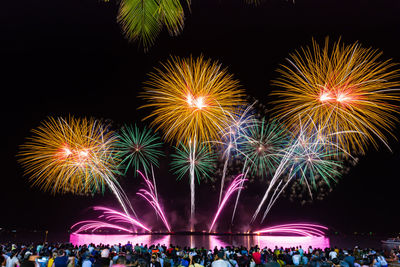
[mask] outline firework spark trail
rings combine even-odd
[[[285,167],[289,161],[293,154],[295,147],[293,144],[282,159],[269,185],[266,192],[263,197],[252,218],[251,223],[256,219],[263,205],[267,199],[270,192],[275,185],[275,184],[283,173],[284,173],[285,169]]]
[[[302,223],[294,223],[290,224],[286,224],[278,225],[266,228],[262,230],[261,231],[266,230],[271,230],[286,229],[290,229],[290,228],[299,230],[303,230],[307,231],[311,234],[315,235],[319,235],[323,236],[325,234],[324,231],[324,230],[328,230],[328,228],[324,226],[318,224]],[[257,231],[256,233],[260,233],[260,231]]]
[[[131,204],[131,203],[128,197],[122,188],[119,183],[115,182],[112,181],[107,174],[102,173],[98,171],[95,172],[99,172],[99,175],[101,175],[108,186],[117,199],[122,208],[127,216],[130,217],[130,213],[128,209],[129,208],[132,212],[135,218],[137,219],[137,215]],[[109,170],[105,171],[108,172],[110,176],[111,175],[112,175]]]
[[[172,159],[171,166],[173,171],[177,176],[177,180],[181,179],[188,174],[189,178],[191,197],[191,213],[190,219],[191,221],[190,230],[194,230],[195,198],[195,182],[196,178],[199,184],[201,180],[210,178],[210,175],[214,172],[216,156],[212,151],[210,146],[203,145],[196,140],[188,142],[190,143],[187,146],[181,143],[180,146],[176,147],[176,153],[171,155]]]
[[[194,219],[195,209],[195,170],[196,150],[196,143],[194,139],[193,144],[193,148],[191,144],[189,144],[190,148],[190,153],[189,151],[190,159],[189,157],[190,165],[189,173],[190,177],[190,182],[191,200],[190,219],[190,231],[194,231],[194,223],[195,217]]]
[[[74,233],[76,234],[81,232],[88,231],[94,232],[95,231],[98,229],[102,228],[106,228],[123,231],[124,231],[130,234],[131,230],[118,225],[112,224],[105,222],[90,220],[84,220],[86,221],[81,221],[71,226],[71,230],[72,229],[81,224],[82,224],[78,229],[73,232]]]
[[[283,179],[281,180],[280,181],[276,187],[271,197],[267,206],[267,209],[265,210],[268,210],[271,204],[271,200],[272,201],[274,200],[279,188],[280,188],[281,185],[283,181]]]
[[[130,217],[130,212],[129,214],[128,207],[129,207],[136,219],[137,217],[137,215],[130,202],[127,196],[119,184],[114,183],[108,179],[106,178],[104,178],[110,189],[116,197],[118,201],[123,209],[126,215],[126,216]]]
[[[155,178],[153,166],[151,166],[152,175],[154,187],[155,198],[157,199],[158,202],[158,197],[157,186]]]
[[[342,167],[331,157],[337,158],[339,146],[328,141],[321,133],[324,129],[319,128],[315,133],[310,135],[308,130],[304,128],[300,122],[302,130],[293,146],[295,148],[293,158],[289,164],[290,168],[287,181],[281,189],[280,189],[283,179],[275,189],[274,193],[270,200],[266,210],[261,220],[264,221],[268,213],[282,192],[295,176],[298,172],[301,178],[305,183],[312,199],[312,193],[308,180],[309,178],[315,187],[315,176],[320,175],[329,186],[328,178],[334,179],[334,176],[339,175],[339,172],[333,169]],[[311,126],[314,130],[317,128],[313,121],[311,121]],[[337,151],[332,154],[332,149]],[[342,148],[340,152],[344,151]]]
[[[238,191],[238,192],[235,202],[234,209],[232,215],[231,223],[233,223],[233,222],[237,208],[237,207],[239,200],[241,192],[242,191],[244,182],[248,179],[246,179],[248,172],[248,168],[245,172],[239,188]]]
[[[251,223],[254,222],[258,215],[263,205],[268,197],[269,193],[276,182],[278,180],[285,170],[285,167],[289,160],[292,154],[293,154],[294,146],[292,146],[285,154],[276,170],[274,175],[265,193],[256,210],[252,218]]]
[[[246,140],[243,143],[243,152],[246,157],[246,159],[244,167],[253,175],[260,177],[266,177],[269,172],[272,176],[271,187],[274,187],[276,181],[283,172],[287,159],[290,155],[290,151],[288,151],[288,137],[286,128],[277,121],[275,120],[269,121],[267,118],[263,117],[250,127],[248,132],[244,133],[242,137]],[[252,221],[255,220],[257,215],[262,207],[263,204],[268,197],[269,190],[264,196],[256,212]]]
[[[137,170],[137,171],[146,182],[148,189],[149,190],[142,189],[141,188],[137,194],[144,198],[154,209],[156,213],[160,217],[168,231],[168,232],[172,232],[167,219],[163,210],[160,205],[155,192],[155,188],[154,188],[149,180],[141,171]]]
[[[222,176],[221,179],[220,191],[219,198],[218,207],[221,203],[222,195],[224,184],[226,173],[228,165],[228,164],[230,157],[230,143],[228,149],[227,147],[228,153],[228,154],[225,159],[223,170]]]
[[[256,234],[271,233],[281,233],[298,234],[302,236],[312,237],[313,236],[321,237],[325,236],[324,230],[328,230],[328,228],[324,226],[316,224],[301,223],[297,223],[295,224],[286,224],[269,227],[263,229],[258,231],[255,231]]]
[[[143,197],[154,209],[158,215],[159,215],[168,231],[169,232],[171,232],[171,229],[165,216],[155,196],[148,191],[141,188],[137,194]]]
[[[107,170],[103,171],[97,169],[97,165],[92,167],[95,171],[94,172],[99,174],[99,176],[101,176],[117,199],[122,208],[127,216],[129,217],[131,216],[129,210],[129,208],[132,212],[135,218],[137,218],[137,215],[135,211],[132,206],[130,201],[126,194],[118,182],[115,182],[108,176],[113,175],[111,171]]]
[[[294,175],[299,174],[301,181],[304,181],[312,197],[311,189],[308,180],[310,180],[315,189],[315,179],[317,175],[321,176],[325,182],[329,185],[329,179],[336,181],[334,177],[340,174],[335,168],[341,168],[340,164],[335,161],[338,156],[337,150],[343,151],[343,154],[350,154],[337,144],[331,142],[332,139],[326,135],[327,127],[325,126],[318,127],[311,117],[309,117],[307,123],[303,123],[299,118],[299,129],[296,129],[299,133],[289,146],[286,153],[277,169],[271,182],[253,217],[251,223],[255,220],[263,205],[272,189],[276,186],[277,181],[281,177],[285,170],[290,169],[288,181],[285,185],[285,188],[291,179],[292,181],[292,170]],[[279,195],[281,194],[281,190],[275,198],[275,196],[280,184],[279,184],[275,191],[263,216],[261,222],[263,222],[266,216]],[[339,133],[334,133],[328,132],[330,136],[336,135],[347,134],[346,130]]]
[[[289,228],[288,229],[284,228],[275,228],[277,229],[273,229],[263,230],[262,234],[263,233],[284,233],[293,234],[297,234],[301,236],[310,237],[315,236],[309,232],[305,230]]]
[[[139,173],[141,177],[142,177],[151,193],[155,194],[155,189],[153,185],[147,177],[147,173],[143,174],[140,170],[137,170],[137,173]]]
[[[223,157],[225,159],[221,181],[220,191],[219,198],[218,206],[221,204],[222,196],[226,175],[228,164],[231,157],[232,151],[235,151],[242,155],[247,156],[239,150],[238,140],[242,138],[248,128],[252,126],[255,122],[254,116],[249,114],[252,110],[253,106],[258,102],[256,100],[254,103],[239,112],[237,112],[234,114],[225,111],[231,122],[229,126],[224,131],[223,135],[222,140],[226,140],[226,143],[222,142],[215,142],[225,145],[226,149],[224,150]]]
[[[245,171],[244,168],[245,168],[247,159],[246,158],[244,165],[242,173],[244,174],[243,177],[242,181],[240,185],[240,187],[237,194],[234,207],[231,220],[231,224],[233,224],[234,218],[236,213],[237,207],[239,200],[241,192],[243,188],[244,180],[245,182],[249,169],[248,167]]]
[[[328,227],[319,224],[309,223],[288,223],[290,224],[285,224],[279,225],[268,227],[269,229],[273,229],[279,227],[302,227],[307,228],[316,229],[320,228],[324,230],[328,230]]]
[[[153,178],[153,184],[148,177],[147,179],[148,175],[145,169],[144,170],[144,177],[142,174],[141,176],[144,180],[151,193],[156,195],[156,198],[158,202],[157,191],[155,187],[154,187],[156,185],[155,180],[153,169],[153,166],[151,165],[152,174]],[[158,214],[156,211],[156,217],[158,220]],[[138,170],[135,172],[138,173]],[[154,186],[153,185],[154,183]]]
[[[282,181],[279,184],[276,188],[273,195],[270,200],[266,210],[264,213],[263,217],[263,221],[264,221],[270,210],[275,203],[277,199],[278,199],[280,195],[287,186],[291,181],[293,179],[294,175],[289,175],[289,177],[285,184],[284,185],[276,195],[276,193],[279,188],[280,185]]]
[[[275,184],[284,172],[286,169],[285,167],[290,160],[294,152],[295,148],[297,144],[300,140],[296,139],[293,145],[289,146],[289,147],[282,158],[278,166],[275,171],[274,175],[265,193],[256,210],[252,218],[251,223],[254,222],[258,215],[263,205],[267,199],[269,195],[270,192],[275,185]],[[300,126],[301,131],[303,130],[303,126],[301,123]]]
[[[241,188],[243,174],[241,174],[237,176],[233,181],[226,192],[222,201],[218,208],[218,209],[215,215],[212,223],[210,229],[209,227],[209,232],[211,232],[220,214],[226,203],[230,197],[233,193]]]
[[[98,210],[103,212],[105,218],[111,221],[115,221],[133,224],[149,232],[151,232],[151,230],[142,223],[139,221],[118,211],[105,207],[100,206],[96,206],[92,208],[95,210]]]
[[[225,158],[225,159],[222,176],[221,181],[220,193],[218,206],[220,205],[222,198],[222,194],[224,186],[224,182],[226,177],[227,169],[229,162],[229,160],[233,151],[237,153],[245,158],[245,162],[250,161],[248,162],[252,162],[252,161],[243,151],[239,149],[239,145],[237,141],[238,137],[231,142],[230,143],[229,141],[227,146],[226,143],[218,141],[212,141],[212,143],[219,145],[225,145],[227,147],[224,151],[223,154],[223,158]],[[247,176],[247,172],[246,170],[246,174]]]

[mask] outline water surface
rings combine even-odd
[[[151,235],[109,235],[87,234],[70,234],[70,242],[75,245],[80,245],[92,243],[97,244],[119,244],[117,243],[126,244],[128,241],[134,244],[165,244],[163,245],[175,244],[180,246],[201,247],[209,249],[222,246],[238,246],[242,245],[248,247],[257,245],[262,248],[266,247],[273,248],[276,246],[289,247],[301,246],[304,248],[311,246],[315,248],[323,248],[330,247],[330,241],[328,237],[311,237],[289,236],[268,236],[246,235],[159,235],[155,234]]]

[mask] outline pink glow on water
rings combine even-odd
[[[267,247],[272,249],[276,246],[285,248],[292,247],[301,246],[304,248],[311,246],[314,248],[322,248],[330,247],[330,242],[328,237],[319,237],[313,236],[309,237],[297,236],[260,236],[248,235],[226,236],[204,235],[109,235],[87,234],[74,234],[76,233],[70,235],[70,242],[75,245],[80,245],[92,243],[97,244],[127,244],[128,242],[141,244],[141,243],[149,245],[154,244],[164,244],[167,246],[171,244],[182,246],[199,247],[197,248],[203,247],[207,249],[213,249],[216,245],[217,247],[236,246],[244,246],[249,247],[257,245],[261,248]]]
[[[138,243],[139,244],[143,243],[144,244],[150,244],[151,239],[151,235],[109,235],[87,234],[75,234],[75,233],[70,235],[70,242],[74,245],[81,245],[93,243],[96,245],[101,244],[108,244],[112,245],[121,243],[122,244],[127,244],[128,241],[134,244]]]
[[[261,248],[267,247],[272,249],[276,246],[285,248],[292,247],[302,246],[303,248],[307,248],[310,246],[314,248],[319,248],[323,249],[331,246],[330,245],[329,238],[321,236],[306,236],[308,237],[302,236],[257,236],[257,245]]]
[[[121,243],[122,244],[126,244],[129,242],[132,244],[141,244],[145,245],[154,244],[159,244],[169,246],[170,242],[170,235],[157,236],[151,235],[108,235],[86,234],[74,234],[76,233],[70,235],[70,242],[74,245],[81,245],[93,243],[97,245],[100,244],[108,244],[112,245]]]
[[[216,236],[210,235],[209,238],[209,248],[212,249],[216,247],[218,248],[223,247],[229,246],[229,244],[223,241],[218,237]]]
[[[234,246],[239,246],[243,245],[249,248],[249,247],[257,245],[262,249],[267,247],[272,249],[276,246],[285,248],[301,246],[304,248],[308,248],[310,246],[314,248],[321,248],[323,249],[331,246],[330,245],[329,238],[325,237],[310,236],[309,237],[299,236],[242,236],[242,240],[238,241],[234,239],[230,242],[224,239],[228,239],[230,238],[219,236],[215,236],[209,235],[209,248],[211,249],[215,247],[215,246],[219,247]]]
[[[243,174],[240,174],[235,178],[229,187],[226,193],[225,194],[223,199],[220,205],[219,206],[211,225],[209,229],[209,232],[211,232],[220,214],[226,203],[232,194],[236,191],[242,188],[241,183],[247,179],[242,180]]]
[[[169,246],[171,243],[171,236],[169,235],[164,235],[166,236],[161,236],[155,244],[159,244]]]
[[[158,244],[169,246],[171,237],[170,235],[159,235],[161,236],[153,235],[111,235],[89,234],[80,234],[74,233],[70,235],[70,242],[74,245],[81,245],[88,244],[92,243],[96,245],[101,244],[110,244],[110,245],[122,243],[123,245],[129,242],[132,244],[141,244],[145,245]]]

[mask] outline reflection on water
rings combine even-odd
[[[164,245],[175,244],[180,246],[201,247],[210,249],[216,246],[238,246],[243,245],[248,247],[257,245],[262,248],[266,247],[273,248],[276,246],[287,248],[286,247],[300,246],[305,247],[311,246],[314,248],[325,248],[330,246],[329,238],[325,237],[311,237],[289,236],[266,236],[244,235],[231,235],[227,236],[207,235],[109,235],[87,234],[70,234],[70,242],[75,245],[79,245],[92,243],[97,244],[119,244],[117,243],[125,244],[129,241],[134,244],[166,244]]]

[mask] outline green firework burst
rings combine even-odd
[[[165,154],[161,151],[162,145],[160,137],[145,127],[142,130],[136,126],[125,125],[121,130],[119,135],[118,141],[116,144],[117,156],[121,161],[120,165],[126,174],[127,170],[132,166],[135,170],[135,176],[136,174],[136,170],[144,170],[145,172],[149,172],[152,165],[159,167],[159,158]]]
[[[280,162],[284,154],[284,150],[288,143],[288,137],[285,128],[275,121],[268,122],[264,117],[256,123],[252,124],[245,136],[245,140],[242,145],[242,152],[247,158],[246,165],[250,167],[250,171],[253,175],[264,178],[269,174],[273,174]]]
[[[176,149],[176,153],[171,155],[172,159],[171,165],[171,169],[176,176],[178,180],[182,179],[185,174],[190,173],[190,168],[193,167],[195,177],[199,183],[203,179],[209,179],[211,174],[214,173],[215,169],[216,155],[206,146],[201,144],[197,144],[189,143],[188,147],[182,144],[180,144]]]
[[[323,180],[330,187],[330,180],[337,182],[336,177],[341,176],[342,162],[339,160],[340,154],[336,148],[335,144],[331,143],[324,138],[325,134],[317,129],[311,133],[303,131],[296,138],[291,147],[288,148],[292,151],[290,158],[288,171],[290,176],[292,175],[302,183],[311,184],[315,190],[317,187],[317,180]]]

